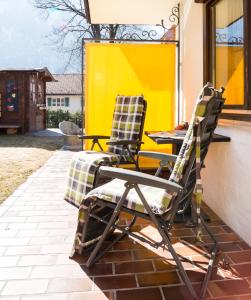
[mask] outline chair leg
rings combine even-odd
[[[199,299],[195,291],[187,274],[179,258],[174,249],[168,236],[167,229],[165,233],[165,230],[164,230],[154,214],[139,188],[136,184],[135,188],[139,196],[145,207],[153,222],[156,226],[163,240],[167,246],[175,261],[183,279],[193,298],[197,300]]]
[[[218,249],[218,245],[217,242],[207,226],[205,221],[201,217],[201,223],[202,225],[208,233],[212,240],[213,240],[213,244],[210,255],[210,260],[209,260],[207,272],[204,279],[202,287],[200,297],[201,295],[201,299],[204,299],[206,292],[207,287],[209,279],[210,279],[213,267]]]
[[[86,265],[88,268],[92,266],[94,263],[96,259],[98,253],[100,249],[108,234],[110,229],[113,225],[115,223],[116,219],[120,212],[120,209],[128,194],[131,187],[128,185],[127,185],[124,193],[121,198],[118,202],[116,207],[105,229],[101,238],[98,242],[96,246],[92,252],[86,264]]]
[[[123,232],[122,233],[118,235],[118,237],[113,240],[113,241],[109,243],[109,245],[100,252],[98,253],[100,254],[97,254],[92,263],[92,265],[100,259],[105,253],[111,249],[114,244],[115,244],[125,236],[127,235],[125,234],[127,233]],[[130,230],[131,226],[132,227],[136,220],[136,216],[134,216],[132,220],[128,226],[127,225],[126,230]]]

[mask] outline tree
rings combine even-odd
[[[84,0],[33,0],[35,7],[42,10],[47,18],[50,14],[56,11],[59,11],[65,14],[66,20],[64,25],[53,29],[51,37],[52,42],[57,48],[66,53],[68,53],[68,61],[66,65],[66,70],[74,58],[79,58],[81,55],[81,42],[83,37],[90,38],[109,38],[113,39],[117,37],[121,37],[125,36],[134,30],[139,31],[140,30],[138,26],[114,25],[102,25],[88,24],[86,12],[84,5]]]

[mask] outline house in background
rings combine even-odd
[[[82,85],[81,74],[56,74],[52,76],[57,80],[55,82],[51,82],[47,83],[46,88],[46,105],[47,109],[52,110],[57,110],[61,109],[63,110],[67,110],[72,113],[80,112],[82,107],[81,102],[82,93],[82,89],[81,85]]]
[[[46,119],[45,112],[46,106],[45,102],[46,82],[50,82],[54,81],[54,78],[47,68],[40,68],[38,69],[8,69],[0,70],[0,130],[9,133],[15,133],[17,132],[24,133],[46,129]]]

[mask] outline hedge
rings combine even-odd
[[[66,111],[61,109],[59,110],[47,110],[46,116],[47,128],[58,128],[60,122],[65,121],[69,121],[73,122],[79,126],[81,129],[82,127],[82,117],[83,117],[81,112],[71,113],[68,111]]]

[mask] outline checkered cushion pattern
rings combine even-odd
[[[117,96],[116,101],[113,118],[111,137],[110,140],[134,140],[138,141],[140,139],[141,127],[143,122],[145,101],[143,96]],[[109,146],[108,151],[119,155],[123,154],[121,146]],[[136,151],[136,145],[129,145],[129,148],[132,154],[134,155]],[[130,157],[127,153],[123,157],[124,160],[131,161]]]
[[[118,156],[111,153],[100,152],[92,151],[80,151],[73,157],[70,163],[68,174],[68,181],[65,193],[64,199],[68,202],[79,208],[80,205],[84,197],[93,187],[96,173],[100,165],[104,163],[108,163],[117,162]]]

